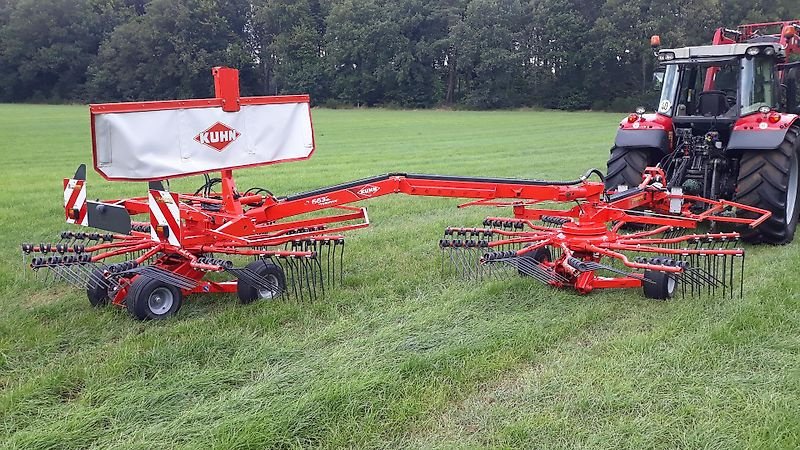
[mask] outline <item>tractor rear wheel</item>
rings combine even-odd
[[[800,207],[798,203],[800,188],[800,128],[792,127],[787,132],[784,140],[778,148],[766,151],[760,150],[747,151],[741,156],[737,187],[736,202],[768,210],[773,214],[755,230],[747,228],[741,231],[742,238],[747,242],[783,245],[792,241],[800,212]],[[740,217],[753,218],[759,216],[753,212],[740,211]]]
[[[606,190],[616,190],[621,185],[627,186],[627,188],[632,188],[637,186],[641,183],[644,170],[649,164],[655,150],[647,148],[621,147],[612,147],[610,156],[607,163],[607,172],[605,180],[605,186]]]
[[[126,299],[126,306],[128,310],[133,316],[139,320],[164,319],[173,315],[178,311],[181,306],[183,298],[181,290],[177,287],[156,279],[150,278],[143,275],[138,275],[134,280],[130,286]]]

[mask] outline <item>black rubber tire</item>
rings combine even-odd
[[[532,260],[538,263],[544,262],[548,262],[552,261],[552,255],[550,250],[546,247],[542,247],[530,253],[528,253],[522,256],[522,258],[527,258]],[[518,274],[521,276],[530,276],[518,268]]]
[[[657,271],[645,270],[644,276],[647,280],[643,281],[643,288],[644,296],[651,299],[666,300],[672,298],[676,292],[678,282],[674,275],[669,274],[665,272]]]
[[[167,318],[176,314],[182,305],[183,297],[181,290],[177,287],[156,279],[150,278],[143,275],[139,275],[133,281],[128,291],[126,298],[126,306],[129,312],[138,320],[158,320]],[[172,304],[166,309],[162,311],[154,310],[150,302],[151,295],[158,295],[158,292],[172,294]]]
[[[800,81],[798,75],[800,68],[795,67],[789,70],[786,75],[784,82],[786,86],[786,91],[788,112],[794,114],[800,113],[800,98],[798,95],[798,81]]]
[[[284,293],[286,289],[286,278],[283,269],[279,266],[271,262],[262,260],[257,260],[248,264],[246,268],[254,272],[260,276],[268,279],[275,283],[277,289],[269,292],[269,295],[265,295],[257,287],[253,286],[244,279],[237,280],[237,294],[241,303],[248,304],[258,299],[263,298],[275,299]]]
[[[756,229],[744,228],[739,231],[746,242],[781,245],[792,242],[800,213],[800,192],[794,191],[795,203],[791,217],[787,215],[787,202],[790,198],[789,185],[792,170],[795,170],[795,181],[800,177],[800,128],[794,127],[788,129],[784,140],[779,147],[773,150],[757,150],[747,151],[742,154],[737,184],[736,202],[772,211],[772,216]],[[739,216],[749,218],[758,217],[755,213],[740,211]],[[800,190],[800,182],[796,185]]]
[[[656,155],[660,154],[660,150],[654,148],[626,147],[615,147],[611,149],[611,154],[607,163],[607,174],[605,180],[605,189],[608,191],[616,191],[620,185],[626,185],[629,189],[634,188],[641,184],[644,170],[647,167],[655,164]],[[623,225],[622,230],[629,231],[641,231],[646,228],[641,224],[630,222]]]
[[[611,150],[610,156],[607,162],[607,171],[605,181],[606,190],[615,190],[621,185],[626,185],[629,189],[638,186],[642,181],[642,177],[644,170],[651,162],[658,150],[648,148],[618,147],[614,146]]]
[[[91,306],[96,307],[103,307],[107,305],[109,301],[108,289],[104,286],[96,281],[94,281],[103,278],[103,271],[99,269],[94,269],[91,273],[91,277],[87,282],[87,297]]]

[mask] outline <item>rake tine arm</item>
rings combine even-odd
[[[130,241],[114,242],[94,245],[92,246],[87,246],[84,251],[87,252],[97,252],[105,250],[125,247],[129,247],[135,244]],[[148,239],[147,240],[141,239],[137,239],[140,245],[145,243],[150,244],[153,242]]]
[[[319,238],[325,237],[332,238],[338,237],[338,233],[364,228],[369,226],[369,221],[325,229],[326,235],[320,235],[319,232],[311,232],[292,234],[283,234],[279,236],[270,236],[264,237],[257,235],[252,235],[241,238],[236,238],[226,235],[217,233],[217,235],[223,238],[230,239],[230,246],[248,247],[271,246],[278,246],[296,240],[310,237]]]
[[[625,266],[636,269],[651,270],[675,273],[679,273],[683,271],[681,267],[671,266],[656,265],[634,262],[629,260],[627,256],[621,253],[616,252],[606,248],[602,248],[594,245],[589,244],[585,247],[590,252],[597,253],[620,260]],[[658,249],[659,251],[664,249]]]
[[[675,227],[668,225],[658,227],[652,230],[643,231],[624,235],[625,239],[626,240],[639,238],[643,238],[660,234],[671,230]],[[627,222],[617,222],[611,229],[614,233],[618,232]]]
[[[315,253],[311,251],[297,251],[275,250],[258,250],[236,247],[225,247],[203,246],[200,252],[207,253],[215,253],[248,256],[271,257],[312,257]]]
[[[726,242],[735,240],[739,238],[739,233],[715,233],[713,234],[693,234],[681,236],[673,238],[651,239],[631,239],[627,237],[618,240],[617,242],[621,244],[633,245],[642,244],[669,244],[685,242],[697,240],[706,240],[710,239],[722,242]]]
[[[163,244],[159,244],[151,241],[128,247],[121,248],[93,256],[91,262],[97,262],[111,257],[125,254],[142,250],[146,250],[152,248],[157,252],[163,249]],[[155,250],[156,248],[159,250]]]
[[[543,240],[547,239],[547,236],[541,235],[534,235],[534,236],[500,240],[489,242],[488,245],[490,247],[496,247],[505,245],[518,244],[524,244],[529,243],[533,241]]]
[[[604,248],[609,249],[625,251],[642,252],[656,253],[679,256],[684,255],[697,255],[701,256],[724,255],[740,256],[745,252],[741,249],[715,249],[693,248],[673,249],[660,247],[637,245],[630,245],[614,243],[603,244]],[[602,249],[592,245],[591,248]]]
[[[515,252],[517,256],[523,256],[529,253],[535,252],[538,249],[552,244],[552,239],[543,239],[539,241],[529,245]]]
[[[158,254],[163,248],[163,244],[160,244],[148,250],[141,255],[135,259],[136,263],[141,264],[143,263],[152,257]]]

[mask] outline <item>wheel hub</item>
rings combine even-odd
[[[268,288],[262,288],[257,290],[259,298],[264,299],[271,299],[277,297],[280,293],[279,280],[275,275],[269,274],[264,277],[267,280]]]
[[[174,301],[174,294],[168,289],[164,287],[159,287],[152,291],[148,299],[148,307],[154,314],[161,315],[167,312],[172,308]]]

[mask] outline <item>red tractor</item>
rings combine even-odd
[[[645,167],[658,166],[667,174],[667,189],[676,194],[696,195],[715,200],[724,199],[771,211],[771,217],[755,230],[742,230],[742,237],[750,242],[785,244],[792,241],[800,212],[799,196],[800,184],[800,96],[798,92],[800,61],[800,20],[744,25],[735,30],[720,28],[716,30],[712,45],[666,49],[660,49],[660,37],[653,36],[651,43],[656,53],[663,84],[656,113],[648,114],[640,107],[621,122],[607,165],[606,188],[621,195],[624,190],[639,188]],[[747,217],[751,212],[739,211],[740,217]]]

